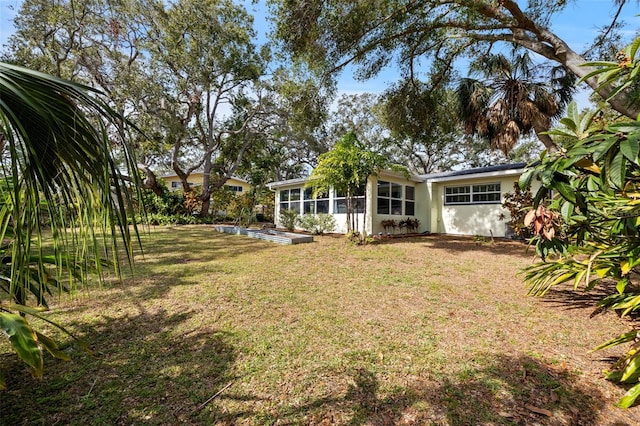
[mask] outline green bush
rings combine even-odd
[[[280,210],[280,214],[279,216],[281,225],[286,229],[290,231],[293,231],[298,220],[298,216],[299,216],[297,212],[293,210],[285,210]]]
[[[333,232],[336,228],[336,223],[334,217],[328,214],[321,213],[316,215],[304,215],[298,219],[298,223],[300,227],[306,231],[311,233],[315,235],[321,235],[327,232]]]

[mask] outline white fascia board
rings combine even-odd
[[[519,176],[524,172],[524,168],[520,169],[516,169],[495,171],[470,174],[458,175],[447,176],[430,178],[426,179],[426,182],[431,183],[431,182],[435,183],[442,182],[453,181],[470,180],[487,178],[498,177]]]
[[[303,183],[307,182],[308,178],[296,178],[298,179],[293,179],[282,181],[273,182],[269,183],[266,185],[268,188],[273,190],[290,186],[298,186]]]
[[[386,176],[391,177],[407,180],[417,183],[425,182],[426,181],[422,178],[416,175],[410,174],[408,178],[404,174],[388,170],[383,170],[377,173],[378,178],[379,177],[383,176],[382,177]]]

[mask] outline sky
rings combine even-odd
[[[563,39],[576,51],[581,52],[594,37],[597,32],[597,28],[610,23],[614,12],[614,2],[610,0],[577,0],[570,3],[563,12],[554,19],[551,30]],[[352,94],[366,92],[380,93],[398,79],[398,72],[392,68],[386,68],[377,77],[363,82],[353,79],[353,68],[347,68],[341,75],[338,82],[338,93]],[[22,0],[0,0],[0,46],[4,45],[13,31],[12,20]],[[630,39],[640,28],[640,5],[635,1],[629,1],[622,13],[623,20],[627,23],[625,30]],[[252,5],[250,0],[243,0],[248,10],[255,12],[255,23],[257,31],[263,36],[269,30],[264,14],[266,9],[264,0],[260,0],[258,6]],[[588,93],[581,93],[578,100],[580,104],[585,104]]]

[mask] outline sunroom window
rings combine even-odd
[[[304,200],[303,207],[303,214],[312,214],[329,213],[329,193],[319,193],[316,198],[313,198],[313,188],[305,188],[303,196]]]
[[[380,214],[403,215],[403,200],[402,195],[403,186],[400,184],[384,181],[378,181],[377,190],[377,213]]]
[[[292,210],[300,214],[300,195],[301,191],[300,188],[294,188],[292,189],[284,189],[280,190],[280,211],[287,210]]]
[[[333,214],[347,214],[347,201],[345,193],[336,192],[334,200],[334,207]],[[364,197],[366,189],[365,185],[361,185],[356,191],[354,195],[353,201],[355,202],[354,213],[364,213]]]

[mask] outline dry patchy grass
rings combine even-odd
[[[619,425],[640,423],[640,409],[620,410],[612,406],[625,390],[603,380],[600,372],[619,351],[588,353],[595,346],[630,326],[611,313],[589,318],[597,298],[568,290],[557,291],[543,299],[530,298],[516,272],[532,260],[520,242],[474,243],[471,239],[433,236],[398,240],[357,248],[336,236],[317,237],[313,244],[286,246],[219,233],[206,226],[156,228],[145,238],[146,256],[138,258],[136,276],[119,285],[60,303],[50,316],[82,336],[94,350],[94,357],[78,350],[72,342],[59,335],[75,360],[67,363],[47,358],[45,379],[35,381],[2,343],[0,361],[7,371],[8,390],[0,394],[0,424],[164,424],[231,424],[458,425]],[[228,385],[216,398],[207,401]]]

